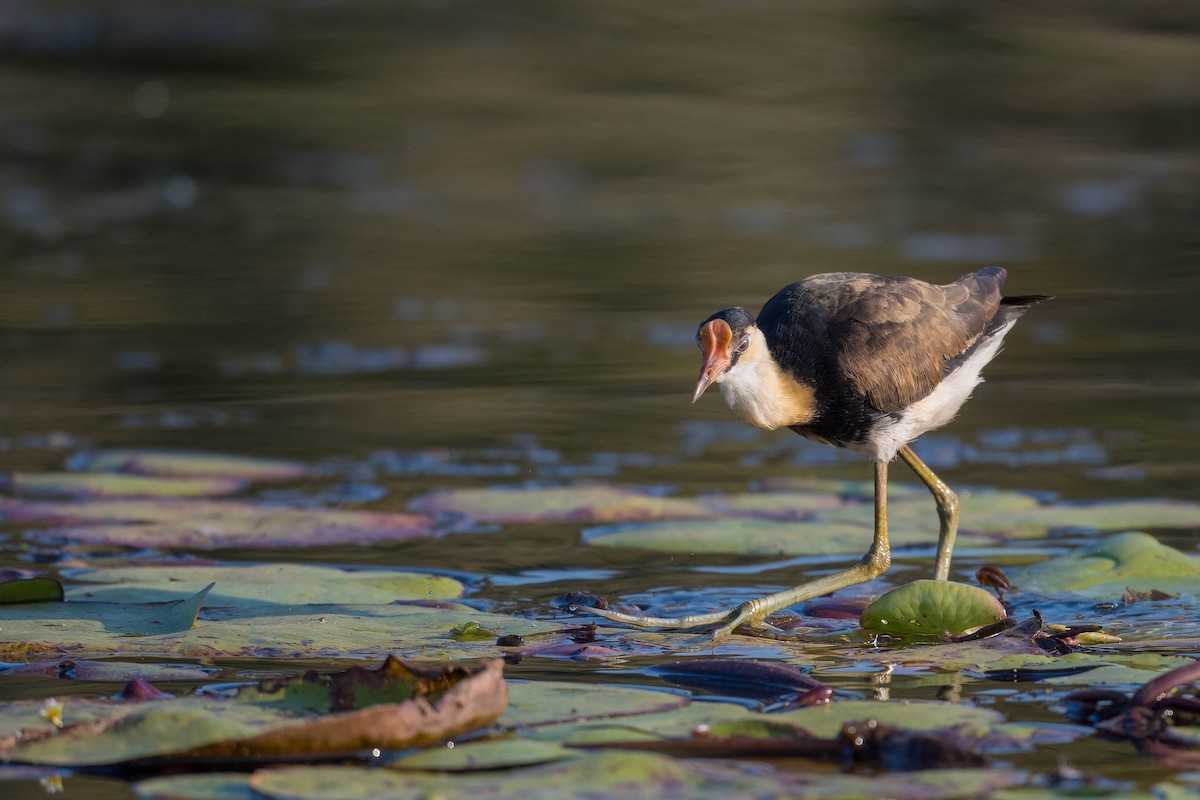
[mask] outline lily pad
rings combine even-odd
[[[69,603],[31,603],[6,607],[1,631],[0,659],[12,661],[68,654],[111,653],[199,657],[215,656],[297,658],[375,656],[394,652],[403,657],[430,659],[475,657],[497,653],[494,642],[460,642],[450,637],[451,629],[471,621],[506,635],[528,636],[556,631],[554,624],[475,611],[407,605],[239,605],[208,609],[195,627],[163,635],[151,626],[163,614],[161,605],[140,603],[73,602]]]
[[[213,580],[219,588],[210,597],[208,606],[219,607],[276,604],[287,606],[311,604],[385,604],[401,600],[431,600],[460,597],[463,591],[462,584],[450,577],[380,569],[351,569],[299,564],[259,564],[255,565],[136,567],[80,570],[71,573],[72,580],[85,582],[80,586],[73,586],[68,594],[70,600],[84,599],[112,603],[146,602],[173,599]]]
[[[662,552],[713,553],[767,556],[794,555],[827,555],[863,553],[872,540],[872,527],[853,523],[818,520],[783,521],[751,518],[723,518],[721,519],[664,521],[602,526],[585,530],[582,535],[584,543],[599,546],[644,549]],[[890,540],[895,548],[935,544],[937,540],[936,524],[927,528],[909,527],[897,530]],[[958,540],[961,546],[968,547],[972,544],[987,545],[991,542],[963,533]]]
[[[68,466],[73,470],[181,478],[210,478],[237,479],[253,482],[293,480],[315,475],[313,468],[297,462],[226,454],[186,451],[122,449],[110,449],[78,454],[70,459]]]
[[[377,670],[356,668],[331,676],[311,675],[247,688],[232,697],[207,696],[109,704],[112,712],[92,722],[68,724],[48,735],[20,737],[0,741],[0,756],[11,762],[68,766],[89,766],[202,759],[211,764],[344,754],[377,748],[398,749],[431,745],[491,723],[501,714],[507,701],[501,661],[492,659],[474,674],[453,665],[434,673],[419,673],[391,657]],[[67,699],[62,706],[86,701]]]
[[[51,601],[61,601],[64,597],[64,591],[62,586],[57,580],[39,577],[13,580],[0,582],[0,605],[19,603]]]
[[[1008,574],[1014,585],[1021,590],[1045,593],[1070,591],[1092,598],[1119,597],[1128,589],[1143,591],[1156,589],[1173,594],[1200,595],[1200,559],[1160,543],[1150,535],[1138,532],[1127,532],[1106,537],[1078,548],[1071,552],[1040,563],[1009,570]]]
[[[42,473],[14,473],[0,480],[0,487],[16,494],[32,495],[69,496],[84,498],[123,497],[198,497],[234,494],[246,488],[246,481],[234,478],[216,477],[163,477],[102,473],[46,472]]]
[[[509,706],[498,722],[507,729],[517,729],[569,723],[576,724],[589,720],[607,720],[617,718],[659,713],[685,707],[691,702],[686,695],[673,692],[599,684],[589,684],[539,681],[535,682],[511,682]]]
[[[866,720],[874,720],[879,723],[915,731],[927,732],[955,728],[974,731],[981,734],[1004,722],[1004,717],[997,712],[989,709],[958,704],[932,701],[896,701],[888,702],[847,700],[767,715],[767,719],[795,725],[823,738],[831,738],[839,733],[846,724]]]
[[[60,526],[27,531],[28,538],[42,542],[68,541],[121,546],[199,549],[297,547],[398,541],[432,534],[430,519],[411,515],[332,510],[266,507],[230,500],[149,499],[145,500],[110,500],[81,503],[40,501],[0,501],[0,510],[12,521]]]
[[[159,635],[177,633],[191,629],[195,624],[198,615],[216,582],[212,582],[191,595],[163,602],[144,604],[152,611],[149,619],[134,618],[140,625],[135,629],[127,629],[125,633],[136,633],[144,635]]]
[[[1140,653],[1124,654],[1075,652],[1056,656],[1046,655],[1005,656],[992,660],[984,660],[970,669],[971,673],[994,680],[1005,680],[1009,674],[1015,679],[1033,680],[1052,685],[1121,685],[1140,686],[1166,671],[1192,663],[1192,659],[1180,656],[1172,657],[1154,653]],[[1091,667],[1085,671],[1070,669],[1076,667]]]
[[[1009,533],[1025,537],[1042,535],[1048,530],[1068,528],[1082,528],[1108,531],[1134,529],[1175,528],[1200,528],[1200,503],[1160,499],[1156,500],[1128,500],[1080,504],[1064,503],[1041,505],[1025,509],[972,516],[966,527],[976,531]]]
[[[661,797],[676,800],[710,800],[733,797],[802,797],[820,800],[875,800],[879,797],[879,777],[820,772],[807,774],[770,769],[760,764],[746,765],[709,761],[682,761],[652,754],[611,752],[583,755],[576,759],[514,772],[499,780],[495,774],[425,776],[351,767],[298,767],[257,771],[251,776],[226,774],[181,776],[144,780],[133,787],[141,800],[259,800],[266,797],[281,800],[376,800],[382,796],[398,800],[428,800],[435,797],[476,797],[486,800],[589,800],[599,797]],[[1024,784],[1028,777],[1020,771],[1007,768],[930,770],[887,775],[888,796],[900,800],[949,800],[966,797],[991,797],[993,792]]]
[[[169,681],[201,681],[211,679],[216,670],[212,668],[203,668],[173,664],[121,662],[113,660],[62,659],[53,661],[36,661],[0,669],[0,675],[32,675],[69,680],[126,683],[135,679],[160,682]]]
[[[503,523],[541,521],[617,521],[664,518],[708,517],[711,513],[697,501],[658,497],[630,489],[603,485],[588,485],[573,487],[468,489],[435,491],[417,498],[410,504],[410,509],[422,514],[445,513],[460,514],[479,521]]]
[[[831,493],[794,491],[790,492],[753,492],[701,498],[703,504],[718,516],[739,515],[778,519],[802,519],[809,518],[821,512],[842,507],[845,501]]]
[[[452,748],[431,748],[389,763],[390,769],[426,771],[463,772],[485,770],[509,769],[580,757],[581,753],[556,743],[520,738],[501,739],[458,744]]]
[[[945,637],[1005,619],[1007,615],[1003,606],[992,594],[978,587],[949,581],[917,580],[891,590],[867,606],[861,615],[860,624],[864,629],[887,633],[902,637],[920,635]]]

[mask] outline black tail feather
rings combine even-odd
[[[1030,306],[1043,301],[1055,299],[1053,296],[1045,295],[1023,295],[1019,296],[1012,296],[1002,297],[1000,303],[1003,306]]]

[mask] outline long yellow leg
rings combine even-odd
[[[906,445],[899,450],[899,455],[929,489],[935,500],[940,524],[939,539],[935,563],[935,580],[947,580],[959,519],[959,500],[955,492],[944,482]]]
[[[682,629],[719,625],[713,633],[713,640],[723,639],[743,624],[759,629],[768,627],[764,621],[767,616],[795,603],[868,581],[882,574],[890,566],[891,559],[887,520],[887,463],[875,462],[874,467],[875,488],[874,497],[874,537],[870,548],[858,563],[847,569],[771,595],[745,602],[728,611],[706,614],[675,617],[657,617],[626,614],[609,610],[586,608],[581,609],[610,620],[643,627]]]

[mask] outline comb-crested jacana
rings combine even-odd
[[[958,497],[907,445],[922,433],[948,424],[981,380],[980,370],[996,356],[1006,335],[1028,307],[1049,297],[1043,295],[1001,296],[1006,270],[989,266],[943,286],[908,277],[845,273],[817,274],[785,287],[767,302],[756,319],[740,306],[719,310],[700,325],[696,338],[704,356],[693,403],[715,382],[734,415],[762,429],[789,428],[807,438],[865,453],[874,463],[874,539],[867,553],[852,567],[780,592],[742,603],[729,611],[669,618],[588,609],[608,619],[646,627],[679,628],[718,626],[713,638],[721,638],[743,624],[764,629],[766,616],[795,603],[876,578],[890,566],[886,500],[888,464],[898,455],[933,493],[940,524],[934,578],[946,580],[958,522]]]

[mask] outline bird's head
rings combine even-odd
[[[752,334],[755,329],[753,317],[742,307],[730,307],[714,313],[699,326],[695,339],[703,354],[703,361],[693,397],[693,402],[699,399],[710,384],[721,382],[722,378],[736,366],[739,360],[755,344],[755,338]]]

